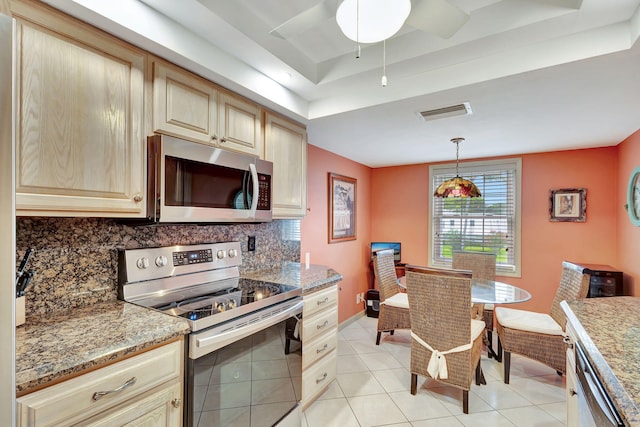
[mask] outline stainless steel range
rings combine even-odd
[[[297,412],[301,389],[301,351],[288,352],[286,327],[291,325],[302,312],[301,288],[241,278],[238,271],[242,261],[240,242],[226,242],[197,245],[125,250],[119,251],[119,298],[132,303],[159,310],[169,315],[183,317],[189,321],[192,331],[187,338],[185,384],[185,426],[273,426],[291,411]]]

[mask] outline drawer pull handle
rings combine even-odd
[[[325,372],[321,377],[316,379],[316,384],[317,384],[325,380],[326,379],[328,374]]]
[[[92,401],[96,401],[107,395],[120,392],[131,386],[135,384],[137,380],[136,377],[132,377],[127,381],[119,387],[115,389],[107,391],[103,391],[95,392],[92,397]]]
[[[323,347],[319,349],[316,350],[317,355],[318,354],[324,351],[328,348],[328,344],[326,342]]]
[[[181,404],[181,399],[179,398],[176,398],[172,399],[171,403],[174,408],[179,408]]]
[[[325,321],[323,324],[319,325],[317,325],[317,330],[318,330],[325,327],[330,323],[328,322],[330,321],[326,320]]]
[[[563,342],[570,348],[573,348],[574,345],[570,337],[566,336],[563,338]]]
[[[321,301],[317,301],[317,305],[319,306],[328,302],[329,300],[328,296],[327,298],[326,296],[325,299]]]

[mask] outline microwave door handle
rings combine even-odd
[[[259,191],[259,187],[258,176],[255,164],[251,163],[249,166],[251,174],[253,185],[253,191],[250,215],[251,218],[255,218],[258,203]]]

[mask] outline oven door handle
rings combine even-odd
[[[303,305],[303,300],[300,300],[299,302],[278,313],[264,319],[235,329],[231,329],[218,334],[204,337],[197,337],[195,340],[196,347],[201,348],[211,346],[215,346],[214,350],[230,343],[251,335],[261,330],[278,323],[301,312]]]

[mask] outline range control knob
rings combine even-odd
[[[145,257],[141,258],[139,258],[136,262],[136,266],[140,269],[145,269],[149,267],[149,259]]]
[[[156,266],[161,268],[162,267],[166,266],[168,261],[166,256],[162,255],[163,256],[158,256],[155,260],[155,262]]]
[[[217,258],[220,259],[224,259],[226,256],[226,252],[223,250],[218,250],[217,253]]]
[[[228,252],[228,256],[231,258],[233,258],[237,256],[237,250],[235,249],[230,249]]]

